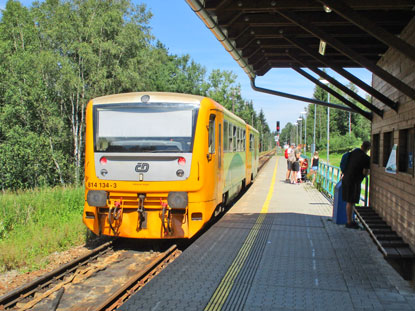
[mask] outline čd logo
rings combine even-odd
[[[147,163],[137,163],[136,168],[135,166],[135,171],[138,172],[147,172],[149,169],[149,164]]]

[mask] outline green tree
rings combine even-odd
[[[45,71],[44,60],[48,56],[42,49],[37,30],[33,23],[33,13],[16,1],[8,1],[0,23],[0,69],[2,76],[0,83],[0,133],[1,138],[0,151],[0,161],[1,189],[39,186],[43,184],[54,184],[58,181],[63,183],[67,173],[64,169],[65,161],[61,148],[65,143],[65,137],[61,136],[60,131],[65,127],[59,116],[58,107],[50,104],[49,97],[51,92],[49,87],[45,82]]]
[[[50,0],[34,6],[35,21],[42,39],[42,47],[52,52],[55,60],[48,66],[55,67],[55,75],[49,75],[47,84],[54,84],[53,100],[59,105],[63,118],[68,121],[72,139],[72,152],[73,166],[75,170],[74,179],[76,183],[80,182],[81,175],[83,142],[85,119],[85,110],[88,100],[100,95],[138,90],[145,87],[145,81],[141,78],[151,64],[147,63],[149,42],[151,38],[147,24],[150,16],[143,5],[134,5],[127,1],[119,1],[77,0],[62,2],[54,0]]]
[[[338,109],[330,109],[330,122],[329,126],[330,130],[330,150],[338,152],[343,152],[359,145],[364,140],[370,139],[370,121],[358,113],[350,113],[346,111]],[[309,104],[308,109],[309,113],[308,118],[314,118],[314,113],[316,113],[316,141],[317,149],[324,149],[327,142],[326,134],[327,132],[327,107],[317,105],[317,111],[314,111],[314,105]],[[314,98],[323,101],[327,101],[327,92],[317,86],[316,87],[314,93]],[[363,109],[364,109],[362,105],[352,98],[344,94],[342,91],[330,86],[353,103]],[[333,96],[330,96],[330,102],[336,104],[343,104],[341,101]],[[356,86],[349,82],[348,88],[355,92],[358,92]],[[352,131],[349,134],[349,125]]]
[[[263,112],[258,117],[252,103],[243,99],[239,91],[240,86],[236,84],[236,75],[229,71],[213,70],[206,79],[206,69],[192,60],[189,55],[171,55],[167,48],[152,36],[148,24],[151,14],[144,5],[133,5],[130,0],[46,0],[42,2],[35,2],[31,8],[24,7],[17,1],[9,0],[0,21],[0,117],[0,187],[12,189],[70,183],[80,183],[82,177],[85,122],[85,109],[89,100],[98,96],[117,93],[137,91],[169,91],[209,96],[245,120],[260,129],[262,137],[271,137]]]

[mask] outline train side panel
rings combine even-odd
[[[223,137],[224,145],[224,173],[225,175],[224,190],[223,189],[225,199],[229,201],[235,197],[246,183],[245,179],[246,173],[246,129],[244,121],[241,119],[228,112],[225,112],[224,117],[224,133]]]

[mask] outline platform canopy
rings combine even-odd
[[[186,0],[194,11],[244,70],[250,78],[254,89],[272,94],[357,112],[371,119],[372,112],[383,116],[383,110],[373,105],[350,90],[320,68],[329,68],[338,73],[392,109],[397,109],[397,103],[390,99],[348,72],[345,68],[365,68],[411,98],[415,98],[415,90],[376,64],[390,47],[415,62],[415,47],[403,40],[398,36],[413,18],[415,13],[415,0]],[[327,103],[277,91],[260,88],[255,85],[255,76],[264,76],[271,68],[291,68],[339,98],[346,106]],[[310,70],[365,106],[365,110],[360,108],[310,74]]]

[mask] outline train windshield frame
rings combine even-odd
[[[132,103],[128,104],[123,103],[119,104],[111,104],[95,105],[93,109],[94,129],[94,152],[139,153],[192,153],[197,119],[199,109],[199,105],[184,103]]]

